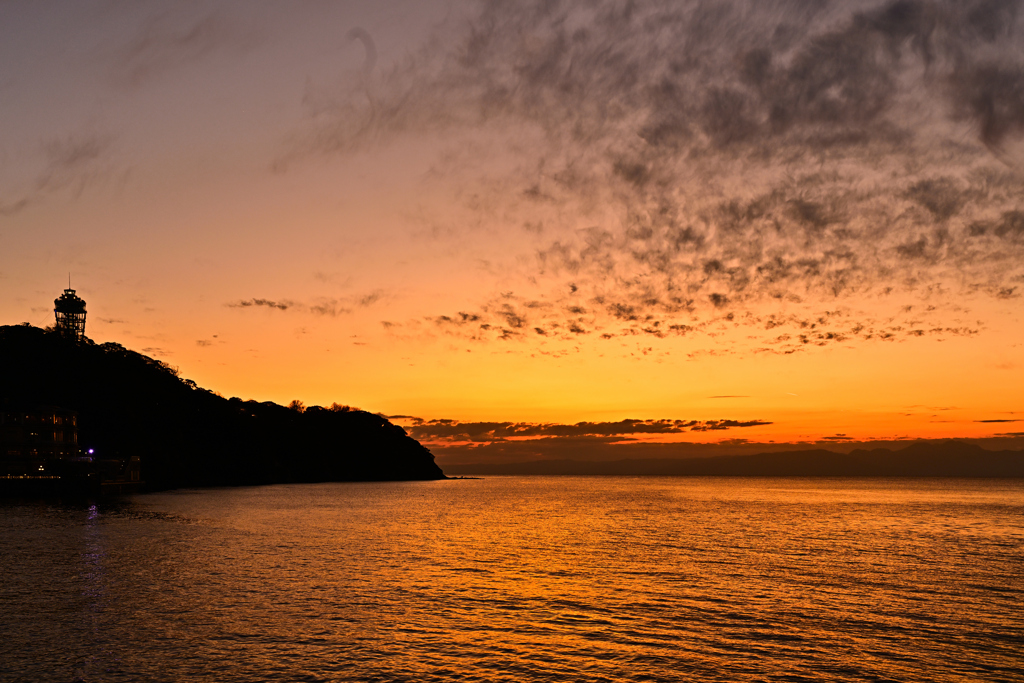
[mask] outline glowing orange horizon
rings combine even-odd
[[[83,10],[78,22],[57,25],[34,3],[7,9],[6,117],[0,169],[0,322],[46,325],[69,270],[88,307],[87,334],[164,360],[204,388],[245,399],[347,404],[384,414],[465,421],[556,423],[642,419],[761,421],[772,424],[637,438],[679,441],[975,438],[1012,434],[1024,407],[1024,207],[1020,197],[1024,136],[1011,95],[1022,87],[1017,23],[987,41],[961,29],[967,9],[946,6],[918,30],[947,36],[924,59],[913,43],[895,45],[870,4],[836,8],[812,20],[795,6],[752,5],[743,13],[692,23],[687,3],[646,5],[618,21],[604,23],[571,2],[552,14],[468,0],[462,3],[308,5],[295,10],[222,8],[223,33],[208,34],[202,8],[133,6],[130,21]],[[563,27],[586,27],[566,42]],[[361,26],[360,40],[338,39]]]

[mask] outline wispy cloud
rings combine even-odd
[[[287,300],[277,301],[261,298],[253,298],[230,302],[224,305],[233,308],[266,308],[284,311],[295,306],[293,302]]]
[[[377,304],[390,298],[390,294],[382,289],[376,289],[371,291],[352,295],[345,297],[319,297],[306,302],[300,302],[289,299],[276,299],[258,298],[240,299],[226,303],[225,306],[232,308],[247,309],[263,308],[311,314],[318,316],[333,317],[350,314],[355,310],[361,308],[370,308]]]
[[[260,43],[260,36],[220,12],[190,13],[177,6],[175,10],[151,14],[143,18],[134,35],[125,43],[115,48],[111,61],[116,82],[127,87],[136,87],[179,68],[199,63],[217,53],[229,51],[245,51]]]
[[[94,134],[74,134],[47,139],[41,143],[42,168],[26,188],[10,196],[0,195],[0,216],[8,216],[16,214],[52,195],[62,193],[73,198],[79,196],[86,188],[108,176],[111,171],[111,156],[114,140],[113,136]]]

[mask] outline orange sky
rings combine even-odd
[[[45,3],[4,3],[0,20],[0,323],[47,325],[68,273],[88,305],[88,336],[146,352],[222,395],[311,404],[346,403],[381,413],[431,419],[572,424],[637,419],[757,421],[770,424],[642,437],[679,440],[972,437],[1024,431],[1024,324],[1024,111],[1023,12],[925,3],[913,11],[886,3],[640,3],[518,3],[513,8],[470,2],[297,3],[82,3],[71,8]]]

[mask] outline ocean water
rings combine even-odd
[[[872,480],[561,477],[496,477],[438,482],[304,485],[174,492],[134,496],[115,503],[0,503],[0,681],[1024,681],[1024,481]]]

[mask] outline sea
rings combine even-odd
[[[1024,681],[1024,480],[667,478],[651,477],[491,477],[428,482],[319,484],[177,491],[98,501],[0,501],[0,681],[96,681]]]

